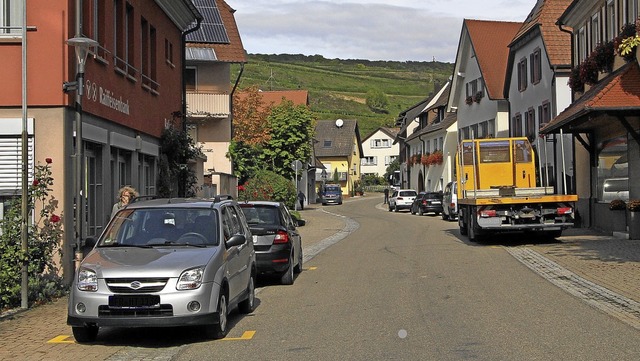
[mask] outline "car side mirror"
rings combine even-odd
[[[81,251],[83,255],[83,258],[95,247],[96,243],[96,239],[93,237],[89,237],[85,239],[84,242],[83,246],[81,247]]]
[[[228,248],[236,246],[239,246],[246,243],[246,238],[245,236],[241,234],[236,234],[238,235],[234,235],[228,239],[225,243],[227,247]]]
[[[306,224],[306,220],[302,219],[295,219],[295,222],[298,227],[303,226],[307,225]]]

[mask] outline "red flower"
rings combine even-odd
[[[52,163],[52,159],[50,158],[46,158],[45,161],[47,164],[51,164]]]
[[[35,179],[32,184],[34,186],[38,186],[39,182],[39,180],[37,179]]]
[[[243,185],[238,185],[238,191],[244,191],[245,189]]]
[[[56,223],[60,221],[60,217],[58,215],[52,214],[50,218],[50,220],[52,223]]]

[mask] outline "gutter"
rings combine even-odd
[[[200,29],[201,24],[204,18],[201,15],[196,18],[196,24],[193,28],[183,31],[181,37],[181,61],[182,83],[182,102],[181,106],[182,124],[182,130],[186,132],[187,128],[187,118],[186,89],[186,81],[184,75],[186,71],[186,36]]]

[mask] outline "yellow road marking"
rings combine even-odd
[[[64,335],[60,335],[46,342],[49,343],[74,343],[76,342],[72,339],[69,338],[72,336]]]
[[[221,339],[224,341],[228,341],[247,340],[251,340],[256,332],[257,331],[245,331],[241,337],[234,338],[230,338],[228,337]]]
[[[315,270],[318,268],[314,266],[315,267],[308,267],[308,270]]]

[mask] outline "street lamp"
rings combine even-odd
[[[76,132],[75,137],[75,190],[74,194],[76,199],[75,206],[75,268],[77,269],[82,257],[82,236],[84,216],[84,196],[83,192],[84,186],[84,164],[82,132],[82,106],[83,88],[85,67],[90,48],[98,46],[98,42],[92,39],[84,37],[77,36],[67,40],[67,44],[75,48],[76,60],[76,82],[65,82],[62,89],[66,92],[76,90],[75,102],[76,120],[75,128]]]

